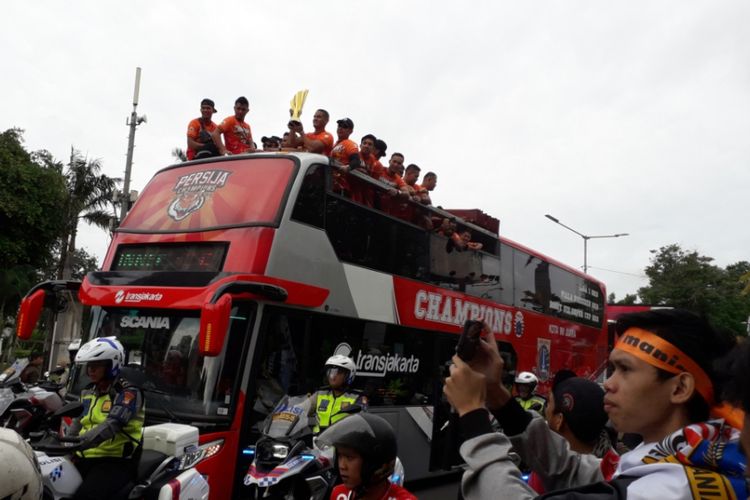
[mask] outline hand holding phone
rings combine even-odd
[[[479,346],[480,339],[483,333],[484,323],[480,321],[471,320],[467,320],[464,325],[464,328],[456,347],[456,353],[463,361],[468,362],[472,360]]]

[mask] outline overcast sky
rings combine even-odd
[[[715,258],[721,266],[750,258],[747,212],[750,192],[750,4],[746,1],[557,1],[553,2],[331,1],[224,1],[219,3],[186,1],[14,2],[4,5],[0,45],[5,48],[0,83],[4,100],[0,129],[24,128],[27,150],[48,149],[60,160],[67,159],[71,145],[103,163],[105,174],[123,177],[135,68],[143,67],[138,112],[149,120],[138,128],[131,188],[141,190],[156,171],[172,162],[171,149],[185,146],[186,123],[199,114],[199,100],[209,96],[217,102],[216,122],[231,114],[235,97],[247,95],[251,108],[248,118],[256,139],[284,131],[290,97],[300,88],[310,89],[303,119],[309,129],[313,109],[327,108],[334,119],[349,116],[355,122],[354,140],[372,132],[413,162],[440,175],[433,201],[447,208],[481,208],[501,220],[500,233],[576,268],[583,265],[583,239],[544,218],[546,213],[587,235],[629,232],[630,237],[589,241],[589,271],[620,297],[646,284],[643,273],[653,250],[673,242]],[[102,259],[109,239],[103,231],[84,227],[78,243]]]

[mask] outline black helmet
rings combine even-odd
[[[362,456],[361,485],[362,490],[377,482],[387,478],[392,474],[397,454],[397,443],[395,434],[390,424],[382,418],[372,414],[364,413],[359,413],[347,417],[328,428],[318,438],[318,442],[336,447],[341,446],[351,448]],[[336,460],[335,467],[339,468]]]

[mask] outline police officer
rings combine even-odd
[[[75,495],[76,499],[102,499],[119,491],[132,479],[134,470],[131,458],[140,445],[145,413],[142,391],[119,376],[125,360],[125,350],[115,336],[95,338],[83,345],[75,356],[75,364],[85,364],[85,370],[91,382],[80,394],[84,409],[82,416],[74,421],[69,434],[84,438],[83,450],[77,453],[76,465],[84,480]]]
[[[350,388],[356,374],[356,365],[352,359],[343,355],[333,355],[325,363],[326,374],[329,385],[322,388],[315,393],[318,424],[315,429],[316,433],[324,430],[345,417],[349,414],[340,411],[355,404],[366,407],[367,400],[361,393]]]
[[[541,396],[533,393],[538,383],[538,379],[533,373],[524,371],[519,373],[514,380],[515,384],[517,395],[516,399],[525,410],[533,410],[543,415],[546,404],[546,400]]]

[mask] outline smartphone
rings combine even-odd
[[[464,323],[464,328],[456,347],[456,353],[463,361],[468,362],[473,358],[479,345],[479,343],[484,325],[482,321],[468,320]]]

